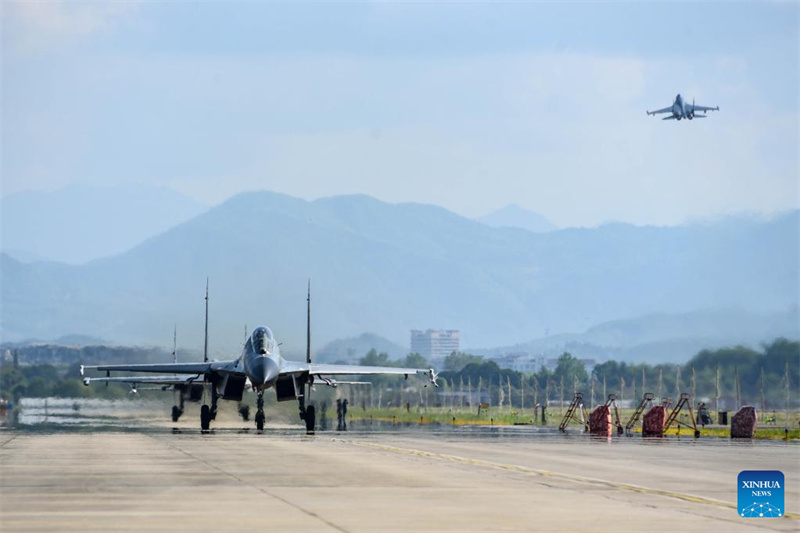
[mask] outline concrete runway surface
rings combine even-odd
[[[0,435],[0,527],[2,531],[130,530],[327,532],[615,531],[799,531],[800,523],[800,445],[781,442],[732,442],[726,439],[680,439],[644,440],[639,437],[595,440],[584,435],[542,435],[529,428],[503,428],[329,432],[306,437],[300,429],[272,429],[262,433],[218,430],[208,435],[148,428],[137,431],[3,431]],[[736,512],[736,483],[739,470],[779,469],[785,473],[787,517],[770,519],[741,519]]]

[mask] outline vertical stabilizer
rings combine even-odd
[[[310,278],[308,281],[307,304],[307,341],[306,358],[306,362],[310,364],[311,362],[311,350],[310,346],[311,338],[310,313]]]
[[[209,280],[207,277],[207,283],[205,297],[205,324],[204,347],[204,362],[208,362],[208,317],[209,295]]]
[[[173,350],[172,354],[173,358],[173,363],[177,363],[177,326],[176,323],[174,327],[173,344]]]

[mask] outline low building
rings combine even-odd
[[[500,368],[510,369],[522,373],[528,374],[537,372],[541,367],[543,363],[543,357],[532,356],[527,352],[509,352],[490,358],[497,363]]]

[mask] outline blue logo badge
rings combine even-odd
[[[738,477],[738,512],[740,517],[757,518],[781,517],[784,513],[784,476],[782,472],[775,470],[767,471],[741,471]]]

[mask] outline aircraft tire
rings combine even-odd
[[[256,413],[255,421],[257,430],[262,431],[264,428],[265,417],[263,412],[264,411],[260,410]]]
[[[201,408],[201,430],[208,431],[210,427],[211,413],[210,409],[208,405],[203,405]]]
[[[179,407],[174,405],[172,408],[171,417],[173,422],[177,422],[179,419],[182,413],[180,408]]]
[[[307,433],[314,433],[315,429],[315,409],[314,405],[309,405],[306,409],[305,415],[304,419],[306,424]]]

